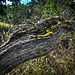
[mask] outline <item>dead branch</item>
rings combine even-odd
[[[59,26],[61,25],[55,27],[55,28],[51,29],[54,31],[56,29],[57,29],[57,33],[56,31],[54,34],[47,37],[38,38],[28,39],[25,37],[28,36],[30,34],[30,31],[26,30],[25,31],[21,31],[20,29],[18,30],[14,33],[13,33],[9,39],[4,45],[0,46],[0,75],[5,74],[5,73],[10,71],[11,70],[17,65],[25,61],[27,61],[31,59],[39,57],[45,55],[51,51],[52,51],[55,46],[59,43],[61,42],[61,40],[64,36],[69,37],[73,37],[72,35],[72,31],[75,31],[75,29],[74,25],[69,25],[65,24],[67,25],[62,24],[64,25]],[[63,32],[67,35],[62,35],[62,33]],[[34,31],[32,32],[31,33],[32,33],[36,32]],[[61,38],[60,40],[60,36],[62,36]],[[40,52],[41,50],[42,54]],[[69,35],[68,33],[69,31]]]

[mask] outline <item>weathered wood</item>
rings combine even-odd
[[[68,37],[72,37],[72,31],[75,31],[75,26],[73,25],[66,25],[68,24],[64,25],[65,24],[58,26],[57,26],[51,30],[55,31],[54,30],[56,29],[58,31],[53,34],[53,35],[46,37],[39,38],[27,39],[26,36],[28,36],[29,31],[28,30],[24,31],[21,31],[19,30],[14,33],[4,45],[0,46],[0,75],[5,74],[5,73],[10,71],[12,69],[17,65],[24,61],[25,61],[38,57],[45,55],[51,51],[52,51],[55,46],[59,43],[61,42],[60,36],[62,36],[61,38],[65,37],[64,36]],[[24,34],[19,37],[19,38],[15,39],[17,37],[19,36],[17,35],[21,35],[19,34]],[[64,34],[66,35],[62,35],[62,32],[66,33]],[[42,51],[42,54],[39,52]],[[14,38],[14,41],[13,39]]]

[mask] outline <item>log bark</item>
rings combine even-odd
[[[0,75],[2,75],[10,71],[11,70],[17,65],[25,61],[27,61],[31,59],[39,57],[45,55],[51,51],[52,51],[55,46],[59,43],[60,43],[62,38],[64,38],[64,36],[69,37],[73,37],[72,34],[73,31],[75,31],[75,25],[74,27],[75,22],[73,25],[66,25],[68,24],[64,25],[65,24],[58,26],[54,26],[56,27],[52,29],[52,31],[56,30],[58,31],[54,33],[54,34],[47,37],[37,38],[30,39],[24,38],[29,35],[29,31],[19,31],[19,30],[14,33],[9,39],[8,41],[1,46],[0,47]],[[18,35],[21,35],[19,34],[24,34],[19,37],[19,38],[15,39],[14,38],[18,37]],[[66,35],[62,35],[63,31],[65,34]],[[13,38],[15,40],[12,40]],[[41,50],[42,54],[40,52]],[[60,38],[61,35],[61,40]]]

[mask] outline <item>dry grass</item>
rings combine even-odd
[[[0,32],[4,30],[5,31],[9,30],[8,29],[13,27],[13,25],[12,24],[8,24],[6,23],[0,22]]]

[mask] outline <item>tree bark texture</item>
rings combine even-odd
[[[31,59],[39,57],[45,55],[51,51],[52,51],[55,46],[62,41],[60,40],[64,38],[64,36],[69,37],[73,37],[72,34],[73,31],[74,33],[75,29],[75,24],[74,26],[75,22],[73,25],[66,25],[68,24],[64,25],[64,24],[58,26],[54,26],[56,27],[52,29],[53,32],[56,28],[57,30],[58,31],[54,33],[54,34],[47,37],[38,38],[26,39],[26,36],[29,35],[29,31],[19,31],[19,30],[14,33],[13,34],[6,43],[5,43],[1,46],[0,47],[0,75],[6,74],[5,73],[10,71],[11,70],[17,65],[25,61],[27,61]],[[20,34],[22,35],[18,38],[12,41],[11,40],[17,37],[19,36],[17,35],[21,35]],[[65,35],[61,34],[64,33],[65,33]],[[40,52],[41,50],[42,54]],[[61,35],[61,39],[60,37]]]

